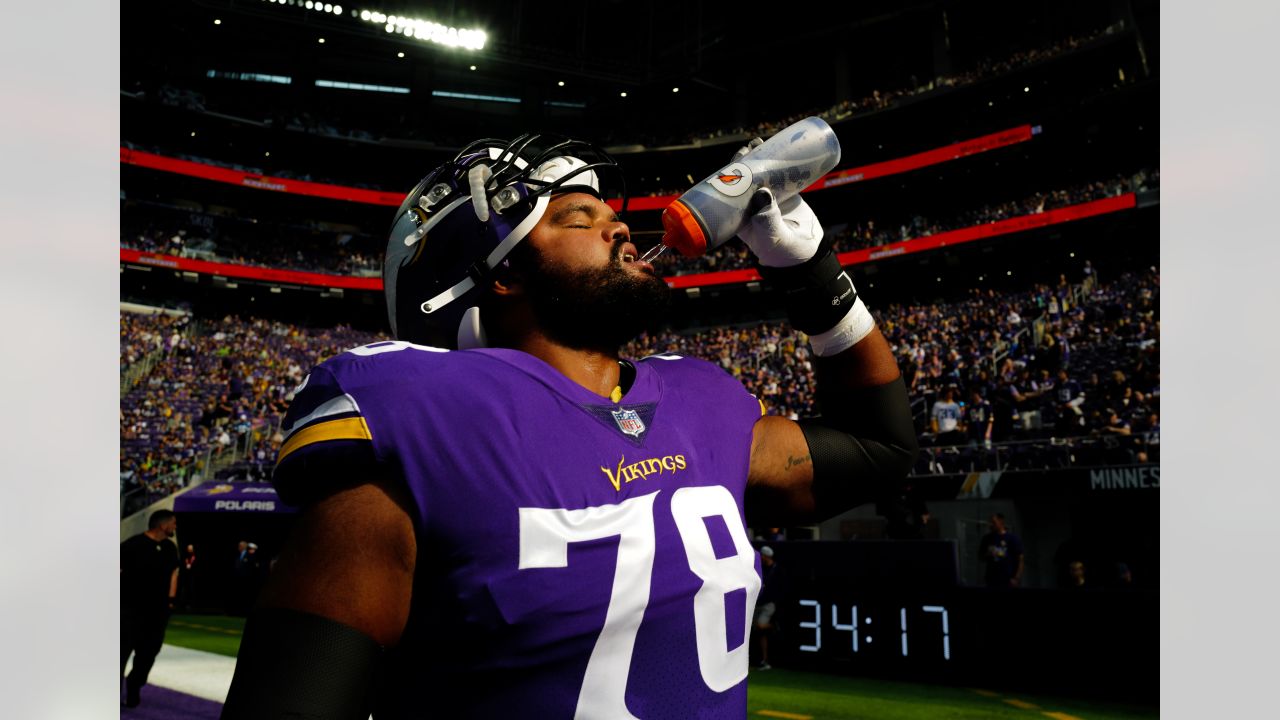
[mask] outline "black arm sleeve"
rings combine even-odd
[[[819,418],[802,421],[800,425],[808,444],[813,464],[813,491],[816,513],[825,519],[861,504],[891,498],[901,491],[902,482],[913,466],[918,452],[918,445],[905,384],[901,377],[887,384],[849,391],[818,389],[818,399],[823,414]]]
[[[256,609],[247,621],[231,686],[221,714],[222,720],[366,720],[370,716],[374,672],[383,650],[372,638],[344,624],[315,615],[287,609]]]

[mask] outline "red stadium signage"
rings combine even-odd
[[[901,173],[957,159],[1030,140],[1038,131],[1029,124],[908,156],[891,160],[829,173],[802,192],[810,192]]]
[[[1081,219],[1136,207],[1136,197],[1132,192],[1121,195],[1042,212],[907,240],[888,245],[840,253],[838,258],[842,266],[848,267],[890,257],[916,253],[972,242],[988,238]],[[724,272],[675,276],[665,278],[667,285],[673,288],[699,287],[761,280],[754,268]]]
[[[256,189],[379,205],[397,207],[401,204],[404,194],[387,192],[259,175],[213,165],[169,157],[125,148],[120,149],[122,163]]]
[[[317,286],[334,288],[381,291],[382,287],[381,277],[359,277],[277,269],[206,261],[121,248],[121,262],[137,265],[170,268],[174,270],[275,283]]]
[[[1134,193],[1121,195],[924,237],[910,239],[889,245],[841,253],[838,257],[843,266],[852,266],[890,257],[921,252],[968,243],[988,238],[1137,207]],[[276,283],[378,291],[383,290],[380,277],[359,277],[276,269],[198,260],[121,248],[121,262],[131,264]],[[759,281],[761,277],[753,268],[719,272],[672,276],[664,278],[670,288],[689,288]]]
[[[122,163],[251,188],[386,206],[399,207],[404,194],[371,190],[252,174],[237,170],[134,150],[120,148]],[[828,174],[802,192],[810,192],[905,172],[1030,140],[1038,131],[1029,124],[897,159],[833,172]],[[675,195],[631,198],[628,208],[635,211],[663,210],[679,196]],[[607,201],[616,210],[620,208],[620,199]]]

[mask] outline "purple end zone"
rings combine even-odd
[[[121,718],[132,720],[218,720],[222,707],[221,703],[197,697],[176,691],[147,684],[141,691],[141,704],[135,708],[123,708],[124,697],[122,691],[121,700]]]

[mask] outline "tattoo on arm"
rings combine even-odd
[[[799,457],[791,456],[789,455],[786,465],[784,469],[789,470],[794,467],[796,467],[806,463],[811,462],[811,454],[806,454]]]

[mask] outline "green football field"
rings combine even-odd
[[[1158,717],[1155,709],[1017,693],[983,688],[962,688],[797,672],[774,669],[751,672],[748,695],[748,714],[750,718],[781,718],[785,720],[912,720],[920,718],[1038,720],[1123,720]],[[171,619],[165,638],[165,643],[233,657],[237,652],[244,621],[240,618],[211,615],[179,615]]]

